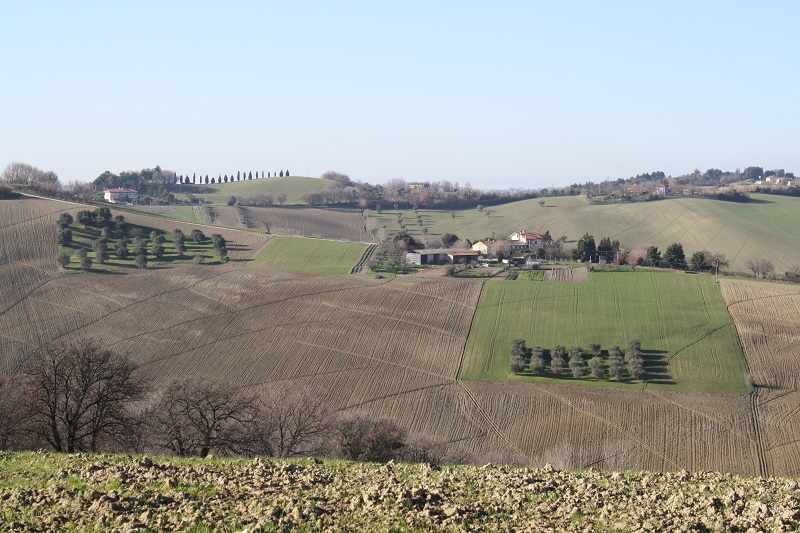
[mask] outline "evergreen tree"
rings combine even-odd
[[[58,253],[56,260],[58,265],[65,269],[70,264],[71,258],[70,253],[65,250],[63,250]]]
[[[602,358],[598,356],[595,356],[590,359],[589,364],[591,371],[592,375],[595,379],[599,379],[605,376],[605,371],[604,371]]]
[[[71,214],[67,213],[62,213],[59,217],[57,223],[61,228],[66,228],[72,224],[74,220]]]
[[[669,268],[680,269],[686,269],[686,264],[684,251],[681,243],[673,243],[667,247],[664,253],[663,261]]]
[[[642,357],[637,353],[628,359],[628,372],[634,379],[639,380],[643,379],[645,372],[644,367],[644,363]]]
[[[570,349],[569,356],[569,365],[574,378],[581,378],[585,372],[585,365],[583,359],[583,347],[575,346]]]
[[[566,353],[566,348],[562,345],[557,345],[551,352],[551,369],[552,373],[556,375],[560,375],[563,371],[565,360],[564,362],[564,357]]]
[[[66,228],[59,229],[56,234],[57,239],[57,244],[64,246],[69,246],[72,242],[73,238],[71,229],[64,227]]]
[[[236,181],[240,181],[241,178],[240,171],[237,171],[236,180]]]
[[[620,381],[622,380],[624,369],[624,363],[622,358],[618,350],[615,354],[611,354],[611,350],[609,350],[610,355],[609,358],[609,373],[615,380]]]
[[[127,245],[127,241],[124,239],[120,239],[116,244],[115,256],[120,259],[125,259],[129,256],[129,251]]]
[[[538,346],[533,346],[530,351],[530,362],[529,364],[531,373],[534,375],[540,375],[544,371],[545,365],[543,357],[543,352],[542,348]]]
[[[513,373],[518,374],[525,370],[526,362],[527,350],[524,339],[517,339],[513,341],[511,350],[510,363],[510,369]]]
[[[248,180],[252,180],[253,178],[252,171],[250,171],[248,175]]]

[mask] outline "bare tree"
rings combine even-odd
[[[341,454],[348,459],[379,462],[384,462],[399,456],[405,444],[406,438],[406,432],[395,423],[385,419],[376,419],[365,413],[357,413],[343,419],[339,422],[337,430]]]
[[[751,270],[756,278],[771,278],[774,273],[774,264],[769,260],[761,258],[749,260],[744,265],[750,270]]]
[[[0,374],[0,450],[9,449],[22,449],[28,446],[31,427],[32,409],[24,388],[20,382],[12,377]]]
[[[93,198],[94,190],[91,182],[82,182],[77,180],[73,180],[67,183],[66,189],[70,194],[80,201],[86,203],[90,203]]]
[[[185,379],[173,382],[166,387],[150,411],[151,429],[155,438],[163,448],[182,456],[197,455],[205,458],[213,451],[222,455],[241,453],[250,449],[254,442],[253,429],[259,414],[255,396],[241,393],[237,387],[227,382]]]
[[[333,417],[321,396],[303,391],[294,392],[287,389],[274,392],[260,399],[260,415],[254,430],[258,436],[258,445],[256,451],[279,457],[316,455],[327,449],[333,426]]]
[[[32,354],[23,369],[27,387],[35,409],[33,420],[36,430],[58,452],[96,451],[105,438],[113,440],[126,429],[130,415],[127,409],[131,404],[144,396],[146,388],[142,379],[135,374],[136,366],[129,358],[102,347],[99,343],[91,339],[85,339],[72,344],[53,344],[44,346]]]

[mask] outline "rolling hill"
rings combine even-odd
[[[269,194],[275,197],[281,193],[286,195],[285,205],[301,204],[300,196],[306,192],[333,186],[335,182],[323,179],[298,176],[288,176],[286,177],[274,177],[240,181],[218,184],[198,185],[182,184],[180,192],[175,196],[183,200],[187,200],[187,194],[192,194],[214,205],[226,205],[229,196],[245,197],[257,194]]]
[[[259,250],[279,250],[283,243],[299,265],[320,252],[320,269],[341,271],[365,244],[316,250],[301,239],[269,244],[268,235],[222,228],[233,260],[223,265],[176,264],[123,272],[62,273],[55,268],[54,222],[60,211],[77,212],[83,205],[31,199],[0,202],[0,278],[7,290],[0,291],[0,372],[15,373],[31,351],[48,342],[95,338],[108,348],[131,355],[156,388],[179,375],[229,380],[253,391],[285,386],[318,392],[332,409],[342,412],[364,411],[390,419],[453,450],[540,464],[557,462],[565,467],[595,466],[603,468],[665,470],[716,470],[765,476],[800,474],[800,461],[790,429],[799,424],[795,382],[770,375],[795,366],[766,364],[767,351],[752,360],[747,350],[771,345],[777,310],[797,308],[792,295],[781,295],[781,307],[763,306],[765,316],[743,316],[742,325],[764,333],[744,343],[749,364],[757,363],[756,382],[781,384],[781,389],[762,387],[751,393],[708,394],[700,387],[660,388],[637,385],[627,388],[576,386],[546,382],[461,380],[470,336],[491,329],[477,309],[484,289],[482,280],[410,275],[377,279],[370,276],[291,271],[267,258],[259,265]],[[169,231],[176,226],[190,234],[192,224],[126,212],[127,222]],[[554,327],[595,337],[593,312]],[[691,286],[663,301],[658,317],[680,318],[680,296],[690,294]],[[735,292],[734,308],[742,310],[756,297],[744,290]],[[702,382],[704,369],[688,366],[680,371]],[[781,332],[796,328],[796,313],[787,313]],[[701,330],[700,313],[694,309],[685,321]],[[487,313],[491,320],[515,315],[511,301],[507,312]],[[697,282],[710,299],[717,284]],[[540,302],[538,307],[557,314],[561,308]],[[674,338],[656,350],[673,350]],[[644,350],[653,344],[642,338]],[[785,359],[797,352],[787,348]],[[643,312],[659,308],[657,302]]]
[[[627,204],[592,205],[582,196],[545,198],[545,206],[540,206],[537,198],[486,208],[482,213],[475,209],[455,211],[453,216],[447,211],[421,209],[422,225],[417,224],[416,215],[410,210],[400,210],[408,232],[415,237],[424,237],[423,228],[428,227],[428,236],[440,236],[448,232],[473,241],[490,237],[504,238],[517,229],[541,232],[549,231],[555,237],[566,235],[572,243],[587,232],[595,237],[596,241],[605,236],[617,239],[629,249],[643,243],[658,246],[662,251],[671,243],[678,242],[682,244],[688,260],[693,252],[705,250],[724,253],[731,263],[730,270],[747,272],[746,261],[759,258],[769,258],[774,264],[777,273],[782,273],[800,262],[800,198],[753,194],[751,203],[736,203],[700,198],[683,198]],[[371,211],[375,227],[385,226],[394,231],[400,230],[394,209],[386,209],[381,214]]]

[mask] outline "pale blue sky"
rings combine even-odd
[[[712,167],[731,169],[754,165],[800,172],[797,126],[800,115],[800,2],[588,2],[236,2],[54,2],[26,2],[0,0],[0,66],[0,165],[21,160],[58,173],[62,180],[91,180],[105,170],[120,171],[159,165],[181,174],[290,169],[292,173],[316,176],[329,169],[350,173],[352,178],[379,183],[394,178],[460,181],[482,188],[563,186],[578,181],[612,179],[658,169],[674,175]]]

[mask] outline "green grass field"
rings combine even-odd
[[[636,272],[592,273],[587,283],[540,282],[532,283],[491,279],[484,284],[467,343],[461,378],[477,380],[517,380],[544,383],[574,383],[579,380],[567,377],[513,375],[509,373],[510,348],[514,339],[524,338],[529,348],[537,344],[548,351],[557,345],[581,346],[588,352],[589,343],[600,342],[604,350],[611,344],[618,344],[624,349],[628,340],[637,338],[641,341],[648,377],[648,386],[674,390],[716,393],[746,392],[743,376],[747,370],[733,324],[726,310],[718,287],[712,276],[641,270]],[[617,383],[606,379],[599,381],[584,376],[579,382],[633,389],[639,385],[630,382]]]
[[[347,274],[354,265],[359,262],[368,245],[360,243],[333,241],[299,237],[277,236],[269,240],[247,266],[253,268],[265,268],[294,271],[339,274]]]
[[[542,207],[537,198],[486,208],[482,213],[475,209],[455,211],[455,218],[446,210],[418,210],[423,220],[420,226],[413,210],[400,210],[408,232],[414,237],[424,237],[423,228],[428,228],[428,236],[437,237],[449,232],[473,241],[490,237],[505,238],[517,229],[541,232],[549,231],[554,237],[566,235],[573,243],[586,232],[594,235],[596,242],[605,235],[617,239],[629,249],[643,243],[658,246],[662,251],[671,243],[678,242],[682,244],[688,260],[694,252],[704,250],[725,253],[735,271],[747,271],[745,264],[750,259],[765,258],[772,260],[778,273],[783,273],[794,265],[800,265],[800,198],[753,194],[751,203],[736,203],[697,198],[681,198],[626,204],[592,205],[583,197],[547,197]],[[399,228],[395,209],[384,209],[381,214],[371,210],[377,228],[386,227],[396,232]]]
[[[304,203],[299,199],[303,193],[313,190],[330,187],[335,183],[330,180],[296,176],[247,180],[220,184],[196,185],[189,185],[185,184],[181,186],[181,191],[175,195],[178,199],[187,200],[187,194],[192,194],[214,205],[226,205],[230,196],[245,197],[256,194],[270,194],[274,197],[281,193],[286,195],[286,205],[299,204]],[[279,204],[275,199],[275,205]]]

